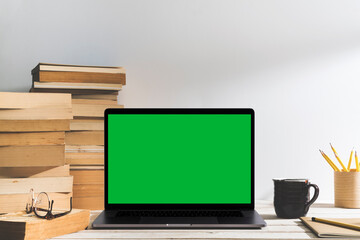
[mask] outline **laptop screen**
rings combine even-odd
[[[110,111],[107,116],[107,187],[107,204],[251,204],[252,196],[252,160],[253,116],[251,112],[239,114],[216,113],[211,111],[195,113],[188,113],[183,111],[168,113],[164,111],[153,113],[149,111],[145,113],[118,110],[113,113]]]

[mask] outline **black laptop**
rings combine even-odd
[[[106,109],[105,114],[105,209],[93,223],[93,228],[156,228],[160,229],[179,228],[260,228],[266,225],[264,221],[254,209],[254,111],[250,109]]]

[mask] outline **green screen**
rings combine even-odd
[[[108,114],[108,204],[251,204],[251,114]]]

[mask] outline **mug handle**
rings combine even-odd
[[[313,187],[315,191],[314,194],[314,195],[310,201],[306,203],[305,208],[305,212],[307,212],[310,206],[315,202],[319,195],[319,187],[315,184],[309,184],[309,188],[312,187]]]

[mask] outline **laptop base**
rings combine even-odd
[[[95,220],[91,226],[95,229],[245,229],[266,227],[266,223],[258,213],[254,210],[242,210],[243,217],[122,217],[116,216],[116,212],[112,211],[103,211]]]

